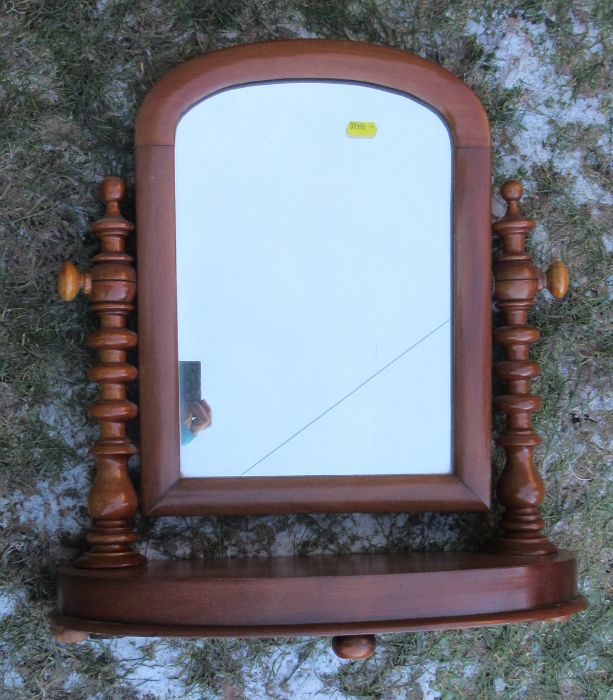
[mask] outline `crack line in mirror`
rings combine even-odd
[[[303,432],[358,391],[375,378],[394,364],[399,360],[434,334],[450,322],[450,319],[447,319],[398,355],[372,375],[366,379],[336,402],[273,449],[239,475],[243,476],[260,464]]]

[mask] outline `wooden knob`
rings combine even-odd
[[[124,199],[126,191],[125,183],[123,179],[115,176],[111,176],[103,179],[99,192],[101,201],[107,205],[112,202],[120,202]]]
[[[58,291],[61,298],[65,301],[72,301],[81,290],[85,295],[89,295],[91,291],[91,275],[88,273],[80,273],[76,267],[72,262],[65,262],[60,269],[58,279]]]
[[[567,266],[561,261],[556,261],[550,265],[546,273],[547,287],[551,294],[556,298],[564,298],[568,292],[569,286],[569,271]]]
[[[500,191],[503,198],[506,202],[519,201],[523,195],[523,186],[520,181],[514,180],[509,180],[504,182],[502,186]]]
[[[375,653],[376,645],[376,640],[374,635],[354,635],[350,636],[335,636],[332,640],[332,646],[333,650],[337,656],[343,659],[354,660],[364,660],[369,658]]]
[[[539,291],[545,288],[556,298],[564,298],[568,292],[569,286],[569,271],[567,266],[561,261],[556,261],[550,265],[545,273],[539,272]]]

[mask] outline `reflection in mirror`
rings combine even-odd
[[[179,378],[181,410],[181,473],[186,477],[406,474],[439,474],[452,472],[452,248],[451,244],[452,150],[447,127],[437,114],[406,95],[356,83],[296,81],[251,85],[220,92],[200,102],[183,116],[177,128],[175,158]]]

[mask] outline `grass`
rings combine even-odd
[[[609,404],[611,367],[610,245],[604,245],[612,222],[603,201],[610,178],[611,143],[606,98],[610,68],[606,48],[613,24],[611,4],[588,0],[448,1],[438,0],[254,0],[104,1],[68,0],[14,0],[0,4],[0,553],[0,610],[5,610],[0,637],[0,698],[139,698],[174,697],[249,698],[352,697],[381,699],[439,697],[569,699],[607,698],[611,674],[609,610],[611,412]],[[537,389],[546,403],[536,422],[545,439],[538,455],[549,487],[543,510],[555,542],[579,550],[580,581],[592,607],[562,626],[543,625],[382,637],[377,655],[367,662],[346,666],[333,657],[325,640],[294,640],[145,642],[129,648],[104,639],[69,647],[54,643],[46,619],[54,603],[54,567],[59,560],[69,560],[82,546],[87,519],[83,493],[94,466],[87,450],[96,432],[84,416],[96,390],[84,378],[92,358],[84,343],[93,323],[82,300],[66,306],[55,301],[55,270],[67,258],[85,267],[95,248],[86,228],[100,213],[95,190],[106,174],[125,176],[130,194],[124,212],[133,219],[133,121],[144,94],[162,74],[185,59],[222,46],[297,36],[371,41],[414,52],[448,68],[475,89],[490,116],[496,153],[494,181],[517,175],[526,181],[525,208],[539,223],[531,249],[542,266],[559,255],[571,266],[572,290],[563,302],[540,298],[533,318],[543,335],[533,354],[543,367]],[[173,557],[392,550],[473,546],[492,532],[492,518],[478,515],[399,514],[374,516],[294,516],[263,518],[162,519],[138,523],[148,552]],[[503,82],[499,51],[511,38],[521,38],[526,53],[549,70],[560,92]],[[520,139],[532,116],[543,116],[545,156],[536,159]],[[579,100],[593,117],[565,117]],[[157,685],[138,674],[158,665]],[[581,182],[597,194],[582,195]]]

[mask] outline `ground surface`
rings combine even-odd
[[[203,698],[254,699],[374,698],[607,698],[611,667],[606,558],[610,556],[611,361],[610,250],[610,133],[606,44],[611,41],[611,3],[562,0],[466,0],[310,1],[290,0],[151,0],[2,0],[0,7],[0,207],[0,552],[0,697],[5,698]],[[96,435],[84,414],[96,388],[86,383],[85,372],[92,359],[83,346],[88,327],[85,303],[59,304],[54,293],[56,268],[67,258],[84,265],[94,248],[86,227],[100,213],[95,190],[104,174],[122,175],[133,185],[132,128],[135,112],[145,92],[162,74],[185,59],[219,47],[262,39],[321,37],[371,41],[398,47],[438,62],[466,81],[482,99],[492,122],[496,155],[494,178],[521,177],[527,185],[526,209],[539,221],[532,247],[539,264],[561,255],[572,269],[572,291],[562,303],[543,296],[533,317],[544,335],[534,354],[544,367],[537,389],[547,405],[536,421],[545,438],[539,456],[549,489],[544,507],[550,534],[559,545],[579,549],[581,587],[591,608],[566,624],[383,637],[373,659],[352,665],[337,660],[323,640],[191,642],[140,640],[92,641],[69,647],[55,644],[45,619],[53,605],[55,562],[72,558],[81,549],[88,520],[83,499],[94,469],[87,449]],[[138,526],[151,556],[218,556],[450,547],[477,542],[490,532],[490,521],[478,516],[390,516],[164,519]]]

